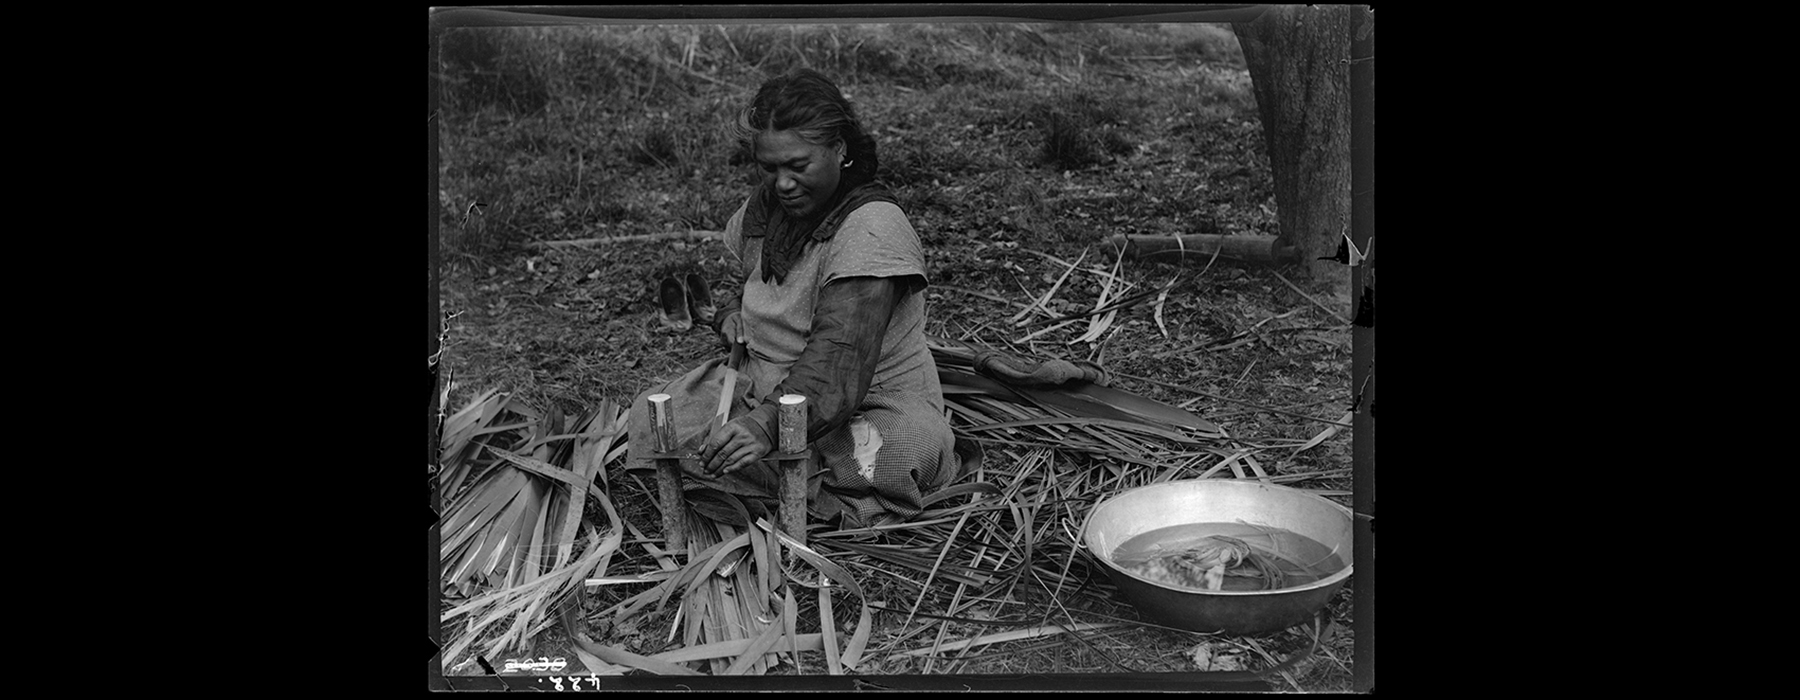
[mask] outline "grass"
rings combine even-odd
[[[1350,405],[1348,331],[1265,269],[1122,260],[1097,243],[1111,233],[1277,233],[1270,178],[1247,75],[1230,30],[1206,25],[880,25],[516,28],[451,31],[443,43],[439,229],[451,407],[489,388],[508,387],[523,403],[576,416],[608,400],[622,405],[650,382],[671,379],[716,351],[704,333],[672,334],[657,326],[653,292],[662,275],[693,270],[713,281],[718,298],[738,292],[735,260],[716,241],[644,241],[544,250],[533,242],[721,228],[758,176],[726,129],[734,112],[764,79],[796,66],[811,66],[837,78],[879,140],[882,178],[896,193],[928,249],[932,334],[1043,356],[1100,361],[1125,389],[1200,412],[1234,436],[1222,445],[1298,445],[1318,434]],[[1031,531],[1033,572],[999,591],[909,580],[839,549],[836,556],[886,608],[874,611],[867,673],[1011,673],[1193,670],[1189,650],[1205,641],[1253,668],[1304,646],[1305,636],[1292,630],[1254,640],[1221,639],[1147,626],[1083,565],[1051,517]],[[1030,340],[1012,317],[1068,275],[1045,304],[1053,314],[1091,309],[1103,293],[1128,294],[1173,283],[1157,318],[1149,304],[1122,311],[1096,342],[1069,343],[1091,327],[1086,320]],[[1266,469],[1310,488],[1348,494],[1349,434],[1344,431],[1307,450],[1270,448],[1257,453]],[[1017,628],[1061,604],[1087,622],[1130,621],[1125,627],[1018,640],[917,657],[900,652]],[[1329,604],[1340,627],[1323,652],[1293,673],[1293,690],[1341,690],[1349,688],[1349,588]],[[647,477],[609,466],[608,482],[622,522],[656,524]],[[590,634],[644,654],[656,647],[673,622],[668,612]],[[627,535],[611,565],[616,572],[653,568],[640,537]],[[822,672],[823,652],[802,652],[767,673]],[[1086,486],[1088,503],[1133,473],[1128,465],[1082,463],[1120,476]],[[989,451],[992,469],[1016,469],[1030,451]],[[563,649],[570,641],[553,625],[529,641],[540,649]],[[839,597],[832,615],[853,626],[858,606]],[[816,596],[798,598],[799,619],[818,620]],[[607,588],[588,603],[595,612],[623,591]],[[1002,522],[964,524],[991,539]],[[1131,289],[1105,287],[1114,267]],[[590,508],[588,522],[604,531],[606,519]]]
[[[1060,172],[1119,162],[1137,149],[1190,144],[1159,143],[1160,132],[1237,113],[1250,103],[1247,88],[1215,77],[1241,71],[1241,60],[1227,32],[1206,26],[1037,27],[1022,25],[899,25],[783,27],[630,27],[465,29],[444,36],[445,127],[441,179],[443,244],[448,257],[481,259],[529,240],[718,226],[741,201],[744,183],[755,176],[727,129],[735,110],[763,79],[803,64],[836,76],[882,141],[885,179],[905,198],[937,197],[949,212],[981,203],[921,193],[960,176],[1034,180],[1046,169]],[[1167,122],[1153,125],[1142,120],[1158,88],[1137,78],[1141,65],[1198,62],[1170,76],[1180,82]],[[463,213],[476,201],[487,217],[480,236],[464,236]]]

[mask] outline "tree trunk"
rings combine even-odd
[[[1332,258],[1350,225],[1350,99],[1349,64],[1353,19],[1362,8],[1347,6],[1273,5],[1253,22],[1233,24],[1252,79],[1274,183],[1282,240],[1296,247],[1314,281],[1331,285],[1336,302],[1350,312],[1349,267],[1320,257]]]

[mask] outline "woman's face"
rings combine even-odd
[[[790,130],[760,132],[754,139],[754,158],[772,180],[775,191],[788,215],[802,219],[816,214],[832,198],[839,184],[844,151],[842,141],[827,145],[810,144]]]

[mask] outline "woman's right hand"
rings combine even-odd
[[[722,348],[728,352],[736,345],[742,345],[746,343],[747,339],[744,334],[744,329],[741,312],[732,312],[721,319],[718,328],[719,340]]]
[[[733,473],[769,454],[775,447],[753,413],[724,424],[707,439],[699,456],[703,473],[712,476],[720,476]]]

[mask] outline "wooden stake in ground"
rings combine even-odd
[[[789,394],[779,398],[778,430],[779,434],[779,517],[782,530],[801,544],[805,544],[807,460],[806,439],[807,398],[801,395]]]
[[[656,459],[656,465],[659,505],[661,509],[665,545],[670,553],[680,553],[686,549],[687,538],[678,459],[664,456]],[[660,455],[667,455],[676,449],[676,439],[670,394],[655,394],[647,398],[656,450]]]

